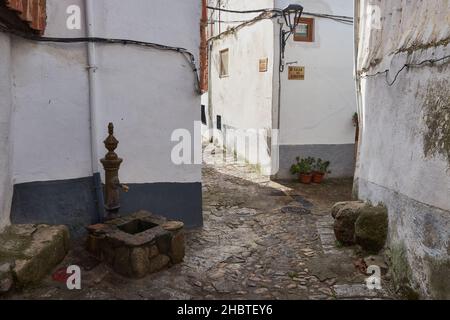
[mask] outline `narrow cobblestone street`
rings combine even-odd
[[[74,245],[70,253],[57,269],[75,264],[82,268],[82,291],[68,291],[64,284],[47,277],[40,286],[13,294],[8,298],[21,299],[262,299],[342,299],[391,298],[388,281],[383,283],[383,291],[373,292],[366,289],[364,280],[366,276],[359,272],[353,264],[358,258],[354,249],[337,249],[333,233],[330,209],[335,202],[350,200],[352,180],[331,180],[322,185],[302,186],[294,182],[278,183],[261,176],[248,165],[228,164],[205,165],[203,170],[204,208],[204,225],[202,229],[189,231],[187,235],[186,257],[184,263],[141,280],[129,280],[115,274],[108,267],[92,258],[85,251],[81,242]],[[205,154],[209,163],[221,155],[206,149]]]

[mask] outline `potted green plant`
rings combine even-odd
[[[315,162],[314,167],[312,181],[319,184],[323,182],[325,175],[330,173],[332,172],[328,170],[330,165],[330,161],[324,161],[320,158]]]
[[[312,165],[315,159],[311,158],[301,159],[298,157],[296,158],[297,162],[291,167],[291,174],[296,175],[298,176],[301,183],[306,184],[311,184],[313,176],[312,171]]]

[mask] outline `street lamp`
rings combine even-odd
[[[282,13],[284,17],[286,24],[289,28],[291,33],[294,33],[297,26],[298,26],[299,20],[303,12],[303,6],[296,4],[290,4],[289,6],[282,10]],[[292,15],[294,19],[292,21]]]
[[[283,30],[282,29],[280,37],[281,53],[280,72],[284,72],[284,63],[285,49],[287,42],[292,34],[294,34],[304,9],[302,5],[296,4],[291,4],[281,11],[284,18],[286,25],[289,29],[289,31]]]

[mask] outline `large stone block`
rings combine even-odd
[[[351,245],[355,244],[355,225],[356,221],[361,213],[361,209],[362,209],[367,205],[363,202],[358,201],[354,202],[341,203],[337,204],[334,206],[335,215],[334,231],[337,240],[345,245]]]
[[[142,248],[136,248],[132,249],[130,259],[134,277],[138,278],[142,278],[146,276],[150,267],[149,258],[149,252],[148,248],[144,247],[140,247]]]
[[[371,207],[373,206],[366,206],[361,212],[355,223],[355,237],[356,243],[360,245],[365,250],[372,253],[378,253],[385,245],[388,233],[388,214],[387,209],[383,206]]]
[[[63,226],[33,225],[13,225],[0,235],[0,264],[5,262],[12,263],[13,267],[11,269],[16,286],[21,287],[37,283],[45,276],[59,263],[63,260],[69,249],[69,231],[67,227]]]

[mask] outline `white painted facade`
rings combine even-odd
[[[272,127],[272,115],[274,55],[275,38],[274,37],[273,22],[269,20],[262,20],[248,27],[210,42],[212,48],[211,57],[209,93],[212,105],[214,126],[217,130],[217,115],[222,117],[222,130],[225,139],[224,143],[230,152],[235,152],[240,157],[247,159],[253,164],[269,163],[269,147],[263,136],[271,135]],[[259,14],[250,14],[220,13],[221,26],[219,30],[219,13],[215,12],[211,17],[216,21],[212,35],[210,29],[210,37],[216,36],[220,33],[241,23],[228,23],[235,21],[250,20]],[[227,2],[227,8],[235,10],[247,10],[271,8],[273,4],[272,0],[245,1],[233,0]],[[229,74],[224,77],[220,77],[220,51],[229,49]],[[268,58],[268,65],[267,72],[259,72],[259,60]],[[245,146],[244,139],[251,139],[253,143],[250,148]],[[228,133],[237,129],[242,130],[234,135]],[[256,145],[257,140],[260,140],[259,149]],[[264,135],[258,137],[257,130]],[[212,1],[211,5],[215,5],[216,1]]]
[[[258,157],[258,164],[267,163],[272,158],[272,175],[281,179],[292,178],[288,170],[298,156],[305,157],[312,156],[332,160],[332,176],[341,177],[353,176],[354,164],[354,155],[355,129],[352,123],[352,117],[356,110],[356,98],[353,72],[354,68],[353,55],[353,27],[326,19],[315,18],[314,42],[310,43],[293,41],[292,36],[288,41],[285,54],[285,71],[279,74],[280,26],[285,20],[281,18],[262,20],[212,41],[212,71],[210,85],[210,91],[214,122],[217,115],[222,115],[222,125],[240,129],[262,129],[265,135],[260,141],[257,155],[237,149],[237,153],[252,163]],[[243,10],[263,8],[284,8],[293,3],[301,4],[306,12],[353,16],[353,0],[299,1],[261,1],[248,2],[238,1],[226,1],[226,8],[234,10]],[[222,32],[226,31],[227,25],[235,26],[239,23],[229,24],[225,21],[249,20],[258,14],[240,14],[221,12]],[[230,53],[229,77],[219,78],[219,57],[220,51],[228,48]],[[288,66],[303,66],[306,70],[305,81],[288,80]],[[258,63],[261,58],[269,58],[268,72],[259,72]],[[279,151],[280,162],[276,161],[275,154]],[[218,22],[214,27],[216,36],[218,32]],[[218,19],[217,11],[212,18]],[[272,136],[272,141],[266,138]],[[270,143],[280,145],[275,147]]]
[[[201,183],[201,165],[175,165],[171,160],[171,152],[176,143],[171,141],[172,131],[181,128],[187,129],[194,136],[194,121],[200,121],[200,97],[196,91],[195,75],[187,60],[179,53],[130,45],[112,44],[95,44],[95,72],[96,82],[94,106],[90,97],[93,90],[89,81],[89,66],[87,44],[38,43],[11,36],[11,61],[6,61],[10,37],[0,33],[1,62],[0,67],[0,91],[2,98],[11,95],[11,102],[7,98],[1,101],[1,145],[0,208],[4,208],[0,217],[0,226],[8,220],[8,211],[11,195],[7,167],[11,168],[13,185],[40,182],[46,182],[89,177],[104,170],[99,161],[107,151],[102,142],[106,138],[108,122],[114,122],[115,134],[120,143],[116,153],[124,159],[119,175],[122,182],[127,184],[190,183]],[[199,27],[201,2],[196,0],[135,0],[131,2],[116,0],[47,0],[47,27],[44,37],[88,37],[85,2],[92,2],[93,30],[89,36],[137,40],[184,48],[193,53],[197,62],[200,42]],[[81,30],[67,30],[66,25],[66,10],[69,5],[80,5],[83,21]],[[7,140],[8,108],[9,103],[13,105],[12,126],[12,152],[3,152],[9,149]],[[91,128],[97,145],[92,148]],[[8,163],[5,155],[11,155],[12,162]],[[6,81],[4,74],[10,76],[11,82]],[[192,200],[202,203],[201,198]]]
[[[303,145],[354,144],[355,130],[352,124],[352,116],[356,111],[355,88],[353,78],[354,65],[353,60],[353,30],[352,26],[336,22],[332,20],[316,18],[314,42],[310,43],[290,40],[287,44],[285,62],[290,63],[294,66],[305,66],[305,81],[294,81],[288,80],[287,73],[282,74],[281,81],[282,90],[281,99],[281,123],[280,144],[285,145]],[[305,12],[310,12],[344,16],[353,16],[353,0],[330,0],[326,1],[310,0],[303,0],[298,2],[304,7]],[[287,7],[291,0],[278,0],[276,7],[281,8]]]
[[[438,59],[450,54],[448,42],[450,37],[450,5],[448,1],[405,1],[380,1],[377,6],[370,6],[371,1],[358,1],[357,14],[362,19],[358,29],[357,67],[363,78],[359,82],[360,111],[362,124],[360,151],[357,171],[356,188],[361,199],[384,203],[389,208],[390,228],[389,244],[395,259],[404,260],[409,266],[408,274],[397,275],[398,277],[407,276],[413,288],[426,297],[449,299],[450,248],[450,153],[449,149],[450,85],[450,71],[447,60],[431,65],[426,63],[420,67],[413,67],[403,70],[393,84],[396,74],[406,63],[419,64],[428,59]],[[386,83],[386,74],[371,77],[363,77],[390,69]]]

